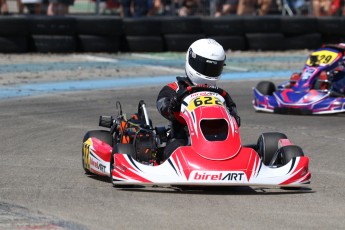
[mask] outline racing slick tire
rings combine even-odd
[[[267,133],[262,133],[258,139],[257,144],[257,151],[259,154],[262,160],[265,165],[269,165],[271,161],[278,149],[278,143],[280,139],[287,139],[287,137],[285,134],[277,132],[269,132]]]
[[[285,146],[280,148],[279,151],[280,156],[282,165],[286,165],[288,163],[295,157],[304,156],[303,149],[302,151],[301,147],[295,145],[291,145],[289,146]]]
[[[303,150],[298,146],[294,145],[289,145],[291,146],[285,146],[279,149],[279,155],[282,165],[285,165],[290,162],[293,158],[301,156],[304,156]],[[286,190],[301,190],[301,188],[299,187],[281,187],[281,189]]]
[[[187,145],[187,141],[184,139],[173,139],[169,141],[164,150],[164,160],[168,159],[171,155],[178,147],[185,146]]]
[[[111,134],[109,131],[101,130],[91,130],[93,131],[89,131],[84,135],[83,142],[87,141],[90,137],[94,137],[106,143],[111,146],[113,145],[113,139]],[[85,148],[84,144],[83,144],[82,151],[82,165],[84,170],[86,174],[92,174],[85,166],[84,156],[85,154]]]
[[[273,95],[273,93],[276,89],[274,83],[269,81],[262,81],[257,84],[256,88],[261,94],[266,95]]]

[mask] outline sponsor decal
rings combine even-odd
[[[247,180],[245,173],[241,171],[192,171],[191,175],[190,176],[189,181],[200,182],[217,182],[226,183],[226,182],[241,183],[246,182]]]
[[[302,80],[306,80],[307,79],[311,76],[312,76],[316,69],[312,68],[306,68],[301,77],[302,77]]]
[[[221,96],[217,93],[208,91],[203,91],[201,92],[197,92],[190,95],[191,99],[192,98],[203,96]],[[206,87],[205,90],[207,90]]]
[[[106,172],[105,171],[106,166],[102,164],[97,161],[94,161],[91,157],[91,165],[93,166],[102,172]]]

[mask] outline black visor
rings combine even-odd
[[[192,49],[189,49],[189,55],[188,62],[191,67],[196,71],[201,74],[210,77],[219,77],[222,72],[224,64],[225,59],[221,61],[217,60],[208,59],[198,55],[194,53]]]

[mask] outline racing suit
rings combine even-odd
[[[192,82],[186,77],[177,77],[175,82],[170,83],[162,88],[158,95],[156,103],[157,108],[160,114],[171,122],[170,140],[167,145],[164,152],[165,158],[168,158],[175,149],[180,146],[188,144],[188,139],[187,135],[186,124],[182,117],[179,116],[180,107],[180,103],[176,100],[178,93],[182,92],[189,86],[193,86]],[[226,106],[231,114],[236,120],[239,127],[240,125],[240,118],[238,115],[236,105],[228,93],[225,97]]]

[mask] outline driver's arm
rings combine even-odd
[[[240,128],[241,122],[241,120],[239,115],[238,114],[237,108],[235,103],[229,94],[225,90],[226,94],[225,97],[224,97],[226,105],[226,106],[228,109],[231,115],[235,118],[238,125]]]
[[[164,86],[160,92],[159,92],[156,103],[157,108],[160,114],[164,117],[169,120],[174,120],[175,118],[174,113],[176,109],[172,108],[175,106],[175,107],[178,106],[176,101],[177,95],[176,91],[169,85],[165,86]]]

